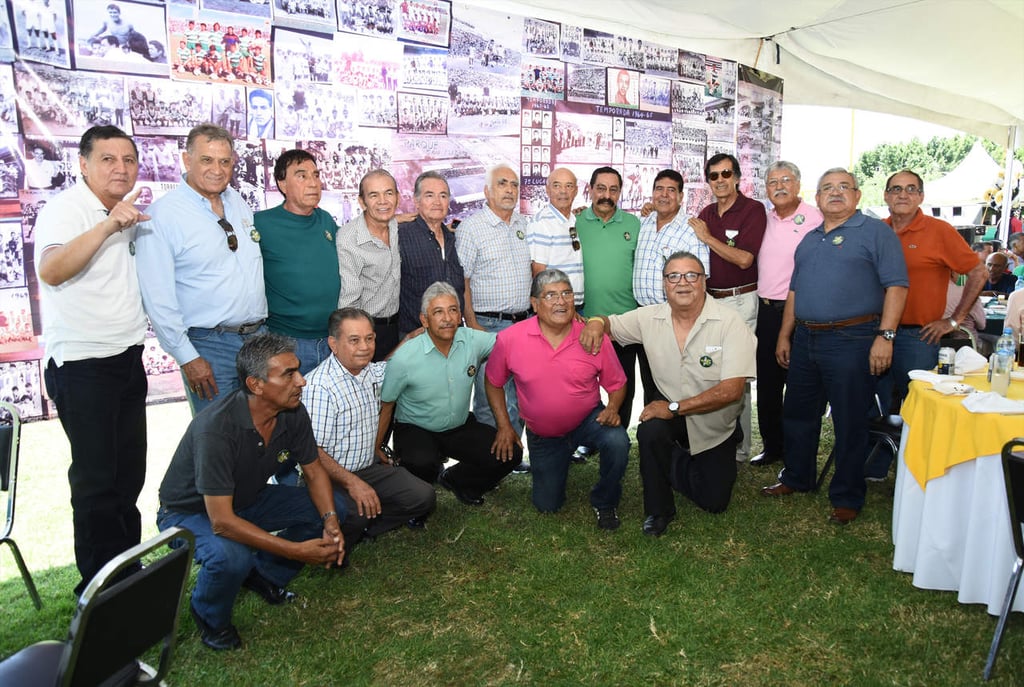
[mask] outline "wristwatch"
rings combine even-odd
[[[951,326],[954,331],[958,330],[959,328],[959,324],[955,318],[951,317],[948,320],[948,322]]]
[[[679,404],[678,402],[674,401],[668,404],[668,409],[674,416],[678,416]]]
[[[883,337],[887,341],[893,341],[896,337],[896,330],[888,329],[881,329],[875,331],[875,335]]]

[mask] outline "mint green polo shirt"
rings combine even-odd
[[[636,217],[617,208],[615,213],[607,223],[595,215],[589,206],[576,217],[576,229],[581,244],[584,275],[585,297],[584,309],[587,316],[622,314],[638,307],[634,297],[632,280],[634,259],[641,222]]]
[[[447,357],[437,349],[429,335],[424,333],[400,346],[388,361],[381,396],[382,402],[396,402],[395,418],[399,422],[415,425],[428,431],[441,432],[462,426],[467,421],[475,377],[494,346],[496,334],[460,326],[456,333]]]

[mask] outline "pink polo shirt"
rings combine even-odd
[[[578,426],[600,402],[599,386],[609,392],[616,391],[626,383],[626,378],[609,338],[605,335],[599,355],[593,356],[585,351],[579,341],[584,323],[573,321],[571,333],[554,350],[541,333],[537,317],[535,316],[501,331],[485,367],[487,380],[496,386],[502,386],[511,375],[516,385],[520,414],[529,430],[541,437],[563,436]]]
[[[823,218],[819,210],[805,202],[801,201],[795,213],[784,219],[780,219],[774,209],[768,212],[766,232],[757,257],[758,271],[758,296],[772,300],[783,300],[787,298],[794,265],[794,254],[797,246],[806,234],[823,223]]]

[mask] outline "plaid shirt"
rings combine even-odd
[[[708,275],[710,275],[710,251],[707,245],[698,239],[694,231],[688,224],[689,217],[684,210],[680,209],[674,218],[659,231],[657,229],[657,213],[653,212],[642,220],[633,267],[633,287],[634,297],[640,306],[653,305],[666,302],[663,280],[663,270],[669,256],[675,252],[684,251],[692,253],[700,258]]]
[[[456,231],[457,238],[456,247],[466,277],[470,280],[471,302],[474,312],[520,313],[530,308],[529,298],[532,279],[530,254],[526,238],[527,218],[514,211],[510,223],[505,223],[487,206],[465,220]]]
[[[375,463],[375,445],[380,409],[380,393],[386,366],[385,362],[372,362],[357,375],[352,375],[332,354],[306,376],[307,383],[302,392],[302,400],[310,415],[317,445],[343,467],[354,472]]]

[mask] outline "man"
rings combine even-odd
[[[776,349],[778,363],[789,370],[783,412],[785,464],[778,483],[761,490],[766,496],[783,496],[812,489],[816,482],[817,451],[820,437],[822,403],[830,403],[835,435],[834,450],[835,468],[829,488],[832,522],[843,525],[858,517],[865,495],[864,464],[868,454],[868,417],[874,402],[875,378],[890,367],[895,331],[903,311],[908,287],[907,271],[898,239],[886,224],[863,215],[856,209],[861,196],[855,176],[840,167],[827,170],[818,183],[816,198],[824,223],[805,236],[794,255],[794,269]]]
[[[377,435],[378,445],[382,444],[394,416],[394,451],[405,468],[425,482],[437,482],[467,505],[481,505],[484,494],[494,488],[523,457],[518,447],[510,458],[497,456],[490,451],[497,432],[491,426],[478,422],[469,409],[474,379],[494,346],[495,334],[460,326],[462,317],[456,290],[446,282],[436,282],[427,288],[422,298],[421,322],[427,333],[403,344],[389,361],[381,393],[382,407]],[[441,471],[447,458],[457,459],[458,464]]]
[[[182,158],[186,171],[183,182],[148,208],[152,220],[140,228],[137,244],[137,268],[145,308],[162,348],[175,358],[181,369],[189,402],[194,416],[221,394],[228,395],[240,385],[233,364],[245,338],[264,331],[267,307],[258,232],[254,225],[252,213],[239,193],[228,186],[234,167],[233,140],[225,129],[209,124],[200,124],[190,131]]]
[[[81,182],[57,195],[37,214],[34,263],[39,280],[45,345],[43,365],[47,394],[54,402],[71,447],[71,465],[68,472],[73,513],[76,564],[82,578],[74,590],[78,595],[107,561],[140,541],[140,513],[135,505],[145,479],[147,443],[145,408],[147,383],[142,361],[143,343],[147,326],[134,265],[134,225],[149,218],[133,206],[136,194],[126,197],[137,180],[138,160],[135,144],[124,132],[110,125],[87,129],[79,143]]]
[[[576,226],[583,253],[584,283],[589,285],[585,310],[587,317],[621,314],[637,308],[633,287],[634,259],[640,227],[639,219],[617,208],[622,188],[622,177],[613,167],[601,167],[594,170],[590,181],[592,204],[576,217]],[[625,428],[629,426],[634,393],[637,358],[643,355],[642,346],[624,346],[614,343],[613,348],[619,362],[627,377],[624,399],[619,408],[620,425]],[[653,382],[649,390],[645,384],[645,403],[648,393],[654,389]],[[646,369],[643,362],[640,369]]]
[[[439,280],[450,284],[458,295],[460,306],[464,303],[465,275],[456,248],[456,236],[453,228],[443,223],[449,214],[450,192],[447,181],[439,172],[428,170],[419,175],[414,184],[415,219],[409,222],[399,223],[398,242],[402,266],[401,273],[399,317],[399,336],[402,337],[421,326],[420,317],[422,296],[428,286]]]
[[[366,312],[355,308],[346,308],[331,312],[328,323],[328,342],[333,354],[310,373],[302,401],[310,412],[320,463],[346,505],[347,515],[341,526],[350,549],[364,538],[372,538],[408,522],[414,528],[422,528],[427,516],[434,510],[436,497],[432,487],[392,461],[382,450],[383,442],[375,443],[381,411],[379,393],[387,363],[374,361],[375,335],[373,321]]]
[[[615,105],[636,108],[635,96],[630,92],[631,76],[627,70],[620,69],[616,77],[617,90],[612,99],[611,105]]]
[[[158,492],[161,504],[156,523],[161,531],[174,526],[186,527],[196,537],[195,560],[201,565],[189,606],[204,645],[215,650],[239,649],[241,640],[231,620],[235,598],[243,585],[274,605],[292,601],[296,596],[284,587],[305,565],[341,565],[346,547],[338,522],[345,517],[344,504],[333,501],[328,476],[318,461],[309,417],[300,400],[304,381],[290,340],[277,334],[267,333],[248,338],[237,355],[237,369],[243,388],[224,395],[191,422],[173,456]],[[302,465],[307,488],[266,484],[283,456],[291,456]]]
[[[32,158],[25,161],[25,190],[53,189],[57,184],[58,170],[54,162],[46,159],[44,149],[39,146],[32,146]]]
[[[641,308],[622,315],[589,319],[582,340],[584,349],[595,351],[607,330],[615,341],[643,344],[652,367],[659,397],[643,408],[637,433],[644,498],[645,519],[641,530],[649,536],[662,536],[675,514],[673,485],[703,509],[716,514],[727,508],[737,473],[735,454],[738,439],[736,422],[745,383],[755,375],[755,339],[738,313],[706,295],[704,266],[696,256],[685,251],[670,254],[664,268],[663,279],[667,302]]]
[[[1003,252],[993,252],[987,258],[985,264],[988,276],[980,295],[989,296],[1008,295],[1013,292],[1017,278],[1006,270],[1010,261]]]
[[[274,138],[273,95],[270,91],[259,89],[251,89],[248,96],[249,106],[249,117],[247,127],[247,138],[253,140]]]
[[[793,270],[793,255],[803,236],[822,223],[823,218],[818,209],[800,199],[801,173],[796,164],[780,160],[769,166],[765,176],[766,191],[773,208],[768,212],[765,236],[757,257],[759,279],[757,292],[759,300],[756,331],[757,395],[758,424],[763,446],[762,452],[749,461],[752,466],[768,465],[782,460],[784,453],[782,422],[783,396],[787,371],[776,360],[775,351],[785,303]]]
[[[514,170],[506,164],[500,164],[488,170],[484,192],[486,206],[466,219],[460,226],[456,246],[465,275],[465,325],[484,331],[496,333],[529,317],[531,268],[529,249],[526,239],[527,219],[517,212],[519,201],[519,180]],[[496,421],[487,402],[484,384],[484,368],[480,368],[475,383],[474,414],[477,420],[496,427]],[[520,434],[523,426],[519,415],[516,390],[511,382],[506,390],[507,408],[514,429]]]
[[[302,375],[307,374],[331,354],[324,332],[326,322],[336,306],[340,291],[340,279],[335,237],[337,226],[330,214],[318,207],[321,197],[322,185],[316,160],[309,152],[296,149],[283,152],[274,165],[274,177],[285,200],[280,206],[256,213],[254,219],[263,261],[266,296],[268,305],[267,325],[270,330],[294,338]]]
[[[575,296],[575,305],[578,310],[584,305],[584,280],[581,245],[575,225],[575,217],[572,212],[572,206],[577,190],[576,176],[568,168],[556,168],[545,181],[549,203],[532,218],[527,229],[527,241],[530,251],[532,276],[548,269],[559,269],[569,276]]]
[[[635,300],[639,306],[653,305],[666,302],[666,295],[662,275],[668,256],[681,251],[696,254],[703,264],[708,264],[709,250],[706,244],[697,238],[695,231],[688,223],[688,216],[681,208],[683,188],[683,177],[671,168],[659,171],[654,180],[651,206],[653,211],[644,218],[641,225],[633,268],[633,289]]]
[[[1018,233],[1010,236],[1008,240],[1008,246],[1007,255],[1011,272],[1015,271],[1017,267],[1024,265],[1024,234]]]
[[[933,369],[937,364],[940,339],[958,329],[976,301],[986,278],[985,268],[970,247],[952,226],[940,219],[925,215],[920,209],[924,196],[924,184],[920,176],[911,170],[903,170],[888,177],[885,188],[885,199],[891,215],[884,221],[892,227],[900,241],[908,273],[909,287],[905,306],[893,345],[892,367],[880,380],[878,392],[882,406],[890,414],[897,414],[908,387],[908,371],[915,369]],[[952,272],[967,274],[967,280],[961,299],[950,318],[943,318],[947,288]],[[883,466],[887,471],[888,461]]]
[[[617,512],[622,490],[621,482],[628,462],[629,440],[619,418],[619,407],[624,398],[626,377],[607,341],[596,357],[585,351],[579,341],[584,326],[575,315],[572,291],[568,276],[557,270],[545,270],[533,278],[530,302],[538,315],[499,332],[486,369],[486,392],[498,425],[493,450],[501,461],[511,459],[520,440],[507,412],[502,385],[512,377],[521,393],[521,407],[531,459],[533,504],[541,513],[558,511],[566,499],[566,482],[574,446],[583,445],[596,448],[600,454],[599,479],[590,492],[590,502],[596,514],[598,529],[613,530],[621,525]],[[603,386],[609,397],[607,406],[601,403],[600,390]]]
[[[732,155],[720,153],[711,157],[705,165],[704,174],[716,201],[703,208],[698,217],[689,220],[698,237],[710,249],[709,274],[707,281],[707,293],[738,311],[753,333],[756,327],[758,306],[757,286],[758,274],[756,259],[762,242],[766,226],[766,211],[761,203],[745,196],[739,191],[740,167],[738,160]],[[746,461],[750,453],[751,419],[750,386],[745,389],[741,414],[743,438],[736,455],[737,460]]]
[[[337,308],[357,307],[373,316],[377,337],[374,361],[384,360],[398,344],[398,320],[401,259],[398,244],[398,226],[395,216],[399,198],[396,181],[388,171],[377,169],[369,172],[360,179],[358,201],[363,213],[338,229],[337,251],[341,280],[341,289]]]

